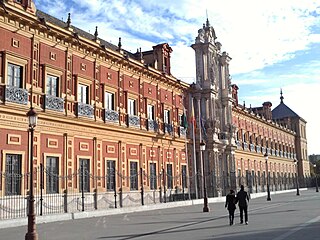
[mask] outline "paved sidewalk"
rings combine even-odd
[[[97,217],[128,213],[137,212],[149,211],[153,210],[171,208],[185,206],[189,206],[203,204],[203,199],[198,199],[194,200],[190,200],[173,202],[152,204],[153,205],[147,205],[134,207],[130,207],[111,209],[91,211],[80,212],[49,215],[36,217],[36,223],[38,224],[52,222],[68,221],[69,220]],[[27,216],[26,218],[5,220],[0,221],[0,229],[14,227],[23,226],[27,226]],[[225,196],[221,197],[209,198],[207,202],[211,203],[225,202]],[[267,194],[265,191],[260,193],[252,193],[250,196],[252,199],[266,196]],[[296,190],[294,189],[289,190],[273,192],[269,192],[273,195],[292,192],[296,192]],[[307,188],[303,188],[299,191],[307,190]]]

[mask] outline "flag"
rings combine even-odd
[[[191,106],[191,113],[190,122],[192,125],[195,130],[196,128],[196,122],[194,110],[193,99],[192,97]]]
[[[186,110],[184,107],[184,112],[182,116],[182,128],[183,126],[186,130],[188,127],[188,123],[186,114]]]

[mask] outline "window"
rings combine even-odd
[[[187,188],[187,169],[186,165],[182,165],[182,188]]]
[[[89,87],[85,85],[81,84],[79,84],[78,89],[78,102],[86,104],[90,103],[89,102]]]
[[[173,183],[172,168],[172,164],[167,164],[167,187],[168,189],[172,189],[173,187]]]
[[[148,103],[147,108],[147,116],[149,120],[154,120],[155,119],[154,116],[154,106],[153,105],[149,105]]]
[[[249,186],[250,186],[250,177],[249,172],[250,171],[246,170],[246,185]]]
[[[58,161],[58,157],[47,157],[46,160],[46,171],[45,169],[46,177],[46,190],[48,194],[53,193],[58,193],[59,172],[58,165],[59,167]]]
[[[238,178],[239,182],[238,185],[240,186],[242,184],[242,180],[241,177],[242,179],[241,171],[242,170],[238,169]]]
[[[137,162],[130,162],[130,190],[138,190],[138,181],[137,166]]]
[[[256,179],[255,173],[252,169],[252,174],[251,172],[252,176],[252,186],[255,186],[256,185],[256,181],[255,177]]]
[[[8,76],[8,81],[7,81],[9,86],[17,87],[18,88],[22,88],[22,76],[23,70],[22,66],[17,65],[9,63],[8,64],[8,71],[7,78]]]
[[[164,123],[169,124],[170,124],[170,110],[164,110]]]
[[[8,195],[20,195],[21,193],[22,174],[21,173],[21,155],[13,154],[7,154],[6,157],[5,186],[5,194]]]
[[[157,184],[156,169],[156,163],[150,163],[150,189],[153,190],[157,189]]]
[[[111,160],[107,160],[107,191],[111,191],[115,190],[115,181],[116,177],[115,166],[115,161]]]
[[[80,169],[79,178],[79,190],[82,191],[82,188],[84,192],[89,192],[90,190],[89,184],[90,182],[89,160],[87,159],[79,159]]]
[[[133,99],[128,99],[128,107],[127,111],[128,115],[136,115],[135,106],[135,100]]]
[[[46,94],[53,96],[54,96],[58,97],[59,95],[59,77],[54,76],[50,75],[47,75],[46,90]]]
[[[109,92],[105,92],[105,109],[108,110],[114,110],[114,94]]]
[[[178,117],[179,121],[179,126],[182,126],[180,127],[184,126],[184,115],[179,114],[179,119]]]

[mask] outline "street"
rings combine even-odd
[[[249,205],[249,225],[244,225],[239,223],[239,213],[238,209],[236,210],[235,221],[235,225],[229,226],[227,211],[224,207],[224,203],[210,203],[210,213],[202,213],[202,205],[197,205],[133,213],[76,220],[41,224],[37,224],[37,230],[40,240],[70,239],[85,240],[97,240],[110,239],[114,240],[139,239],[150,239],[155,240],[166,239],[201,240],[218,239],[257,240],[261,239],[280,240],[302,240],[320,239],[320,194],[315,192],[315,188],[300,192],[300,196],[296,196],[295,192],[272,195],[272,201],[266,201],[266,197],[251,199]],[[2,229],[0,229],[0,240],[13,240],[23,239],[27,230],[27,226]]]

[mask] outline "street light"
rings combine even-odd
[[[202,140],[200,144],[200,150],[202,155],[202,159],[203,181],[203,185],[204,199],[204,203],[203,212],[209,212],[208,202],[206,186],[206,180],[204,170],[204,160],[203,153],[205,150],[206,145],[204,141]]]
[[[299,196],[300,195],[299,191],[299,187],[298,174],[298,161],[296,160],[294,160],[294,164],[296,169],[296,188],[297,190],[296,195]]]
[[[269,180],[268,165],[268,156],[267,151],[264,156],[265,158],[266,167],[267,181],[267,201],[271,201],[270,193]]]
[[[33,179],[34,175],[33,170],[33,148],[34,128],[36,127],[37,123],[37,118],[38,120],[37,114],[33,107],[31,107],[27,113],[28,120],[29,124],[30,140],[30,144],[29,165],[30,176],[29,191],[29,196],[28,201],[29,199],[28,210],[28,231],[25,236],[25,240],[36,240],[38,239],[38,235],[36,231],[36,230],[35,217],[36,219],[35,213],[34,200],[35,202],[34,195],[34,188],[33,183],[34,185]]]
[[[316,192],[319,192],[317,179],[316,166],[316,164],[312,165],[314,166],[315,180],[316,184]]]

